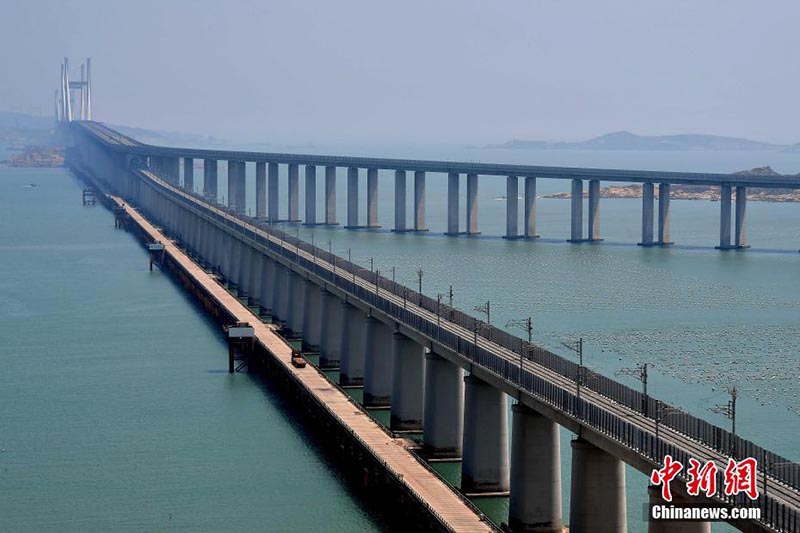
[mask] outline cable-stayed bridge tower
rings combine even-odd
[[[57,122],[70,122],[74,120],[92,120],[91,70],[91,59],[87,58],[85,63],[81,65],[80,81],[69,81],[69,63],[68,58],[64,58],[61,68],[60,88],[55,91],[55,117]]]

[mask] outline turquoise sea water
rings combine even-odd
[[[0,518],[14,529],[158,529],[173,526],[217,530],[225,524],[244,530],[275,523],[271,529],[365,529],[379,527],[337,481],[268,392],[246,376],[225,376],[225,347],[204,317],[166,277],[147,271],[146,256],[130,237],[113,229],[113,218],[101,208],[80,207],[80,187],[65,171],[0,169],[5,194],[0,197],[0,338],[4,371],[0,378],[0,464],[2,468]],[[730,423],[708,409],[727,400],[725,389],[736,384],[742,391],[737,428],[741,434],[794,460],[799,459],[800,297],[800,205],[748,203],[748,240],[754,247],[744,252],[717,252],[719,203],[681,200],[672,202],[672,249],[643,249],[635,245],[640,235],[640,201],[603,199],[601,229],[606,241],[599,245],[567,245],[569,206],[565,200],[539,200],[538,241],[509,241],[499,238],[505,226],[504,178],[480,178],[478,238],[443,237],[445,220],[445,176],[428,175],[428,233],[396,235],[388,231],[393,225],[393,174],[380,173],[380,231],[298,228],[300,234],[352,257],[366,267],[374,256],[375,266],[388,276],[394,266],[397,280],[416,286],[416,268],[424,269],[423,287],[430,296],[454,286],[454,304],[466,310],[490,300],[494,325],[532,316],[535,341],[568,355],[559,342],[584,337],[587,365],[608,375],[645,361],[651,365],[650,393],[723,425]],[[323,147],[316,151],[401,156],[613,167],[732,171],[769,164],[781,172],[800,172],[800,155],[765,153],[662,153],[494,151]],[[642,514],[646,482],[643,475],[628,470],[630,531],[645,531]],[[569,434],[563,432],[565,513],[568,517]],[[478,503],[500,521],[504,518],[506,499]],[[344,173],[339,169],[338,221],[345,221]],[[566,190],[566,182],[539,180],[539,194]],[[366,178],[362,175],[361,218],[365,216]],[[456,482],[459,469],[446,465],[441,470]],[[254,170],[248,166],[249,195],[252,199]],[[220,190],[225,191],[224,164],[220,167]],[[202,186],[202,170],[195,170],[197,187]],[[410,208],[413,178],[408,178]],[[318,170],[318,193],[324,182]]]

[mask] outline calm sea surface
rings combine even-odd
[[[114,229],[110,213],[80,206],[80,186],[63,170],[0,169],[0,338],[4,372],[0,376],[0,492],[0,529],[159,529],[173,526],[195,529],[324,529],[359,530],[380,527],[340,485],[267,389],[249,377],[224,375],[225,346],[205,318],[166,277],[147,271],[146,255],[130,237]],[[737,432],[794,460],[800,460],[800,281],[800,204],[748,203],[748,242],[754,247],[744,252],[718,252],[719,202],[672,201],[672,235],[677,244],[669,249],[640,249],[640,200],[602,200],[601,210],[602,245],[569,245],[569,201],[539,199],[537,241],[502,240],[505,224],[505,179],[481,177],[479,196],[479,238],[445,238],[445,176],[428,174],[428,234],[393,234],[393,174],[380,173],[380,231],[287,227],[346,256],[347,249],[366,268],[372,256],[381,272],[416,287],[416,269],[424,269],[423,290],[432,297],[453,287],[455,305],[467,310],[491,300],[493,325],[532,316],[535,341],[569,356],[559,343],[584,337],[586,365],[610,375],[647,361],[651,366],[650,393],[727,427],[730,422],[708,409],[727,401],[727,388],[737,385],[740,391]],[[321,147],[296,151],[558,165],[683,170],[734,171],[768,164],[780,172],[800,172],[800,155],[765,152],[629,152],[515,151],[418,148]],[[630,531],[646,531],[642,518],[646,478],[628,469]],[[483,500],[477,503],[498,520],[505,519],[506,500]],[[565,513],[568,517],[569,434],[563,432]],[[567,182],[539,179],[539,195],[567,190]],[[344,170],[339,169],[338,220],[345,221]],[[322,173],[318,171],[318,219],[322,219]],[[366,184],[362,170],[361,221],[365,216]],[[248,195],[254,196],[254,169],[248,166]],[[408,176],[409,222],[414,179]],[[289,151],[281,146],[251,146],[262,150]],[[225,166],[220,167],[220,191],[225,191]],[[442,471],[457,482],[457,467]],[[202,187],[202,170],[195,170],[197,187]]]

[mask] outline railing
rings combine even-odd
[[[532,361],[575,382],[583,375],[581,386],[604,396],[646,417],[652,418],[659,406],[672,409],[668,421],[658,421],[662,426],[672,429],[724,455],[736,451],[738,456],[751,456],[761,461],[765,468],[764,473],[796,490],[800,481],[800,465],[701,419],[671,407],[607,377],[584,368],[582,372],[577,364],[492,326],[488,326],[471,316],[356,265],[279,229],[220,206],[209,209],[204,206],[201,214],[216,221],[220,225],[288,260],[430,338],[460,354],[541,401],[570,416],[657,464],[668,454],[687,465],[690,457],[683,449],[633,424],[561,386],[548,381],[515,363],[445,328],[408,308],[404,303],[410,303],[461,326],[525,359]],[[739,506],[759,506],[762,511],[761,522],[779,531],[796,531],[800,523],[800,511],[776,500],[770,495],[762,494],[756,502],[718,494],[720,501]],[[200,213],[201,209],[187,204],[189,196],[204,204],[206,200],[196,194],[178,190],[165,187],[182,206]],[[297,252],[301,251],[333,266],[330,271]],[[401,306],[385,297],[386,292],[403,299]],[[352,280],[354,276],[372,287],[367,288]],[[782,468],[769,471],[771,465],[781,464]],[[717,486],[725,486],[720,476]],[[273,239],[265,238],[262,233],[269,234]]]

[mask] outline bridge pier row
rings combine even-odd
[[[303,321],[302,325],[303,339],[302,347],[303,351],[314,352],[318,352],[320,345],[320,334],[321,298],[322,292],[318,287],[306,281],[307,284],[303,296]]]
[[[395,170],[395,185],[394,192],[395,196],[394,207],[394,232],[403,232],[407,231],[406,222],[406,171],[400,170]]]
[[[505,238],[513,239],[518,237],[518,204],[518,180],[517,176],[508,176],[506,186],[507,191],[506,196],[506,233]]]
[[[626,501],[626,480],[624,463],[606,452],[579,438],[571,440],[572,456],[570,510],[569,526],[571,531],[595,533],[610,533],[625,532],[627,528]]]
[[[354,167],[349,167],[347,170],[347,223],[345,227],[347,229],[359,228],[358,218],[359,188],[359,181],[358,168]]]
[[[183,157],[183,188],[191,192],[194,192],[194,159],[191,157]]]
[[[316,166],[312,165],[305,165],[305,225],[316,225],[316,204],[317,200],[316,195]]]
[[[593,242],[599,242],[603,240],[600,236],[600,180],[589,180],[588,217],[588,241]]]
[[[336,166],[325,166],[325,225],[336,225]]]
[[[340,367],[341,361],[341,331],[343,323],[340,306],[340,301],[335,295],[328,291],[323,291],[321,299],[321,319],[320,342],[320,353],[319,366],[322,368],[336,368]]]
[[[279,219],[279,168],[277,163],[269,162],[268,167],[268,218],[271,223],[276,223]]]
[[[654,203],[654,184],[651,182],[644,182],[642,186],[642,234],[640,246],[649,247],[655,244],[653,237]]]
[[[537,184],[536,177],[525,177],[524,210],[525,238],[536,238],[540,236],[536,232],[536,209],[537,201],[536,194]]]
[[[484,493],[506,493],[510,490],[507,414],[508,407],[506,394],[474,376],[470,375],[464,378],[465,390],[463,447],[461,489],[465,494]]]
[[[464,370],[434,352],[427,352],[425,356],[425,383],[423,425],[423,445],[427,455],[436,458],[459,458],[462,454],[464,413]]]
[[[366,316],[357,308],[345,302],[342,302],[342,315],[343,319],[341,345],[341,357],[339,383],[343,386],[358,386],[363,384],[366,352]]]
[[[580,179],[573,179],[571,186],[571,229],[569,242],[577,243],[584,242],[583,235],[583,181]]]
[[[447,230],[446,235],[459,235],[459,196],[460,174],[451,171],[448,175],[448,196],[447,219]]]
[[[673,244],[670,235],[670,213],[671,187],[671,183],[660,183],[659,188],[658,217],[658,244],[662,246]]]
[[[261,283],[260,304],[262,309],[272,315],[274,296],[275,268],[275,262],[265,255],[261,271]]]
[[[266,182],[266,162],[262,161],[257,161],[256,164],[255,198],[256,210],[256,217],[263,220],[266,216],[267,189]]]
[[[288,165],[288,176],[287,180],[288,185],[287,189],[288,195],[288,214],[287,218],[289,222],[300,222],[299,211],[299,169],[298,164],[292,163]]]
[[[477,201],[478,185],[478,175],[470,172],[467,176],[467,191],[466,214],[466,232],[468,235],[479,234],[478,227],[478,205]]]
[[[206,159],[204,160],[203,183],[203,192],[205,196],[215,202],[218,194],[218,160]]]
[[[385,407],[391,405],[393,363],[392,356],[392,332],[390,328],[375,318],[369,317],[366,323],[366,351],[365,355],[363,403],[365,407]]]
[[[735,217],[735,226],[734,241],[735,247],[739,249],[749,247],[746,243],[746,207],[747,199],[746,186],[736,186]]]
[[[395,431],[414,430],[422,429],[424,402],[424,390],[425,348],[418,343],[398,332],[394,332],[392,338],[392,352],[393,362],[390,422],[390,428]]]
[[[367,171],[367,228],[379,228],[381,227],[378,221],[378,169],[370,168]]]
[[[725,250],[732,249],[731,242],[731,199],[732,191],[730,185],[722,185],[720,188],[720,241],[719,246],[715,247],[718,249]]]
[[[561,472],[559,426],[548,418],[521,404],[514,404],[512,408],[512,434],[509,513],[509,529],[514,532],[560,533],[563,529],[561,490]]]
[[[425,217],[425,196],[426,176],[425,171],[414,171],[414,231],[427,231]]]
[[[651,516],[648,522],[648,533],[711,533],[711,522],[677,521],[654,521]],[[673,500],[670,504],[661,498],[661,487],[653,485],[648,485],[647,489],[649,505],[656,505],[685,504],[690,503],[688,499],[680,495],[673,492]]]

